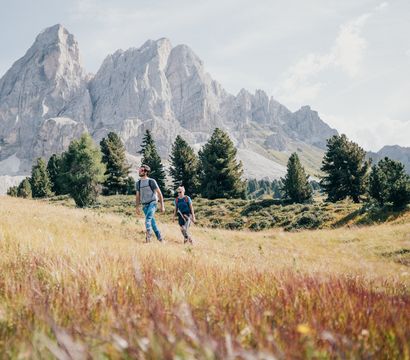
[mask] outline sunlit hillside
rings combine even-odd
[[[195,246],[184,246],[177,226],[159,221],[167,240],[166,244],[144,244],[143,221],[131,217],[7,197],[0,197],[0,358],[58,358],[63,359],[110,358],[186,359],[243,358],[377,358],[410,359],[410,223],[406,221],[372,226],[295,232],[291,233],[277,229],[255,232],[193,227]]]

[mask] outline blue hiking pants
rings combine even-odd
[[[143,206],[143,211],[145,215],[145,221],[146,231],[149,233],[154,232],[158,240],[162,239],[161,238],[161,234],[156,224],[155,218],[154,217],[157,206],[156,202],[152,202],[148,204]]]

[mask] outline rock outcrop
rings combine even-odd
[[[152,130],[161,155],[166,159],[177,133],[197,148],[206,141],[215,127],[220,127],[228,132],[238,148],[242,149],[243,159],[250,174],[254,173],[252,158],[254,152],[259,164],[264,163],[260,157],[265,157],[269,164],[278,160],[269,157],[270,151],[287,151],[295,148],[298,143],[322,149],[328,136],[338,133],[321,120],[316,112],[306,106],[294,113],[259,89],[253,94],[243,89],[236,96],[229,93],[205,71],[203,62],[187,45],[180,45],[173,47],[168,39],[148,40],[139,48],[120,50],[106,57],[101,67],[93,77],[88,76],[81,65],[78,45],[73,36],[59,24],[42,31],[25,55],[13,65],[0,81],[0,163],[9,164],[9,159],[18,159],[18,170],[14,165],[12,174],[28,173],[33,159],[40,156],[47,158],[53,153],[59,153],[66,149],[70,141],[88,130],[97,142],[110,131],[115,131],[122,137],[129,155],[135,155],[140,148],[141,140],[146,129]],[[284,171],[282,166],[277,166],[273,173],[278,174]],[[4,167],[0,174],[10,174],[10,167]]]
[[[41,139],[41,135],[50,125],[49,118],[71,118],[71,122],[65,125],[65,133],[69,140],[75,136],[74,128],[80,123],[88,123],[92,113],[92,106],[87,87],[86,75],[80,64],[78,44],[70,33],[59,24],[47,29],[38,35],[34,43],[24,56],[12,65],[11,69],[0,79],[0,161],[14,155],[22,160],[23,169],[19,169],[25,171],[35,157],[51,155],[47,152],[44,152],[45,146],[39,146],[39,141],[47,140],[46,148],[52,150],[60,148],[60,135],[55,138],[51,136],[46,139]]]

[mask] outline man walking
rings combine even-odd
[[[160,202],[160,211],[165,213],[164,201],[162,193],[158,186],[157,182],[153,179],[149,178],[150,168],[148,165],[142,165],[139,169],[139,174],[140,180],[137,181],[136,186],[136,212],[137,218],[141,213],[140,208],[140,204],[142,204],[145,216],[146,238],[146,242],[150,242],[153,231],[160,242],[163,242],[163,238],[158,228],[154,217],[158,201]]]

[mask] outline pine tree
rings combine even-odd
[[[32,194],[31,181],[29,177],[26,177],[19,185],[17,191],[17,195],[18,197],[27,198],[32,198]]]
[[[129,195],[135,195],[136,193],[136,183],[133,177],[129,176],[127,179],[127,190],[126,194]]]
[[[38,158],[35,164],[32,168],[31,177],[30,181],[31,185],[32,194],[33,198],[41,198],[48,197],[52,195],[51,184],[47,169],[46,163],[43,158]]]
[[[369,193],[370,197],[378,202],[381,206],[389,204],[396,208],[401,208],[410,203],[410,176],[406,174],[404,165],[401,162],[392,160],[387,157],[379,161],[378,164],[373,166],[370,174],[369,185]]]
[[[368,191],[369,191],[370,198],[374,199],[379,205],[383,206],[386,200],[387,196],[386,192],[387,188],[387,180],[385,175],[377,164],[372,166],[369,178],[369,187]]]
[[[106,167],[106,179],[103,185],[104,187],[103,192],[105,195],[120,194],[127,194],[127,187],[128,175],[130,167],[126,162],[125,148],[119,136],[115,132],[110,132],[107,137],[100,142],[101,151],[103,155],[102,160]]]
[[[54,194],[59,195],[64,194],[63,187],[60,183],[59,179],[61,171],[61,163],[62,161],[61,156],[54,154],[49,158],[47,165],[47,169],[49,176],[51,184],[51,189]]]
[[[194,151],[182,137],[178,135],[173,145],[170,157],[171,165],[169,172],[173,180],[173,186],[176,188],[181,185],[185,186],[186,193],[194,197],[198,192],[199,184],[198,167],[199,161]]]
[[[281,181],[281,180],[274,179],[271,184],[271,188],[273,192],[273,198],[280,199],[283,197],[282,189],[283,185]]]
[[[151,133],[149,130],[146,130],[139,153],[143,155],[142,164],[148,165],[152,169],[149,176],[154,179],[155,179],[164,196],[169,196],[170,194],[165,185],[166,178],[166,174],[160,157],[157,151],[156,146]]]
[[[221,198],[245,198],[246,192],[246,182],[241,179],[243,171],[241,162],[237,162],[236,157],[237,150],[228,135],[217,127],[208,141],[199,152],[200,166],[200,190],[202,196],[210,199]]]
[[[101,188],[101,184],[105,179],[104,174],[106,169],[102,161],[102,155],[99,148],[95,145],[89,134],[83,134],[80,139],[71,142],[67,151],[62,155],[62,169],[60,178],[65,188],[74,200],[77,206],[82,207],[88,206],[92,204],[96,201]]]
[[[305,172],[304,168],[301,164],[297,153],[293,153],[290,157],[287,164],[287,172],[285,178],[281,179],[283,185],[282,189],[284,193],[284,197],[288,199],[294,203],[302,203],[312,199],[312,189],[310,185],[308,180],[309,176]]]
[[[256,179],[249,179],[247,183],[247,191],[250,196],[256,191],[258,187],[258,183]]]
[[[365,194],[366,186],[367,174],[369,163],[365,160],[366,152],[354,142],[348,140],[347,136],[343,134],[340,136],[336,135],[327,140],[327,151],[323,160],[321,169],[326,175],[321,179],[320,183],[323,189],[328,194],[328,200],[333,202],[345,199],[346,197],[350,197],[355,202],[359,202],[361,195]]]

